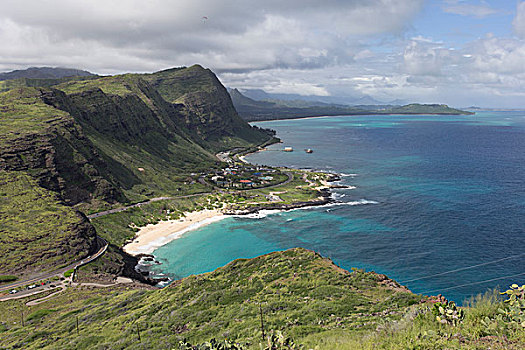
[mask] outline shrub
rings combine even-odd
[[[17,280],[18,278],[17,276],[9,275],[0,275],[0,283],[8,282],[12,282]]]
[[[431,312],[436,316],[436,320],[441,323],[456,326],[463,320],[465,316],[463,310],[457,308],[454,302],[450,301],[446,302],[441,302],[435,303]]]

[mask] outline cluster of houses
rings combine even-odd
[[[208,180],[215,185],[219,187],[230,188],[246,188],[263,187],[271,184],[275,177],[277,170],[265,167],[248,165],[240,165],[236,166],[231,166],[218,171],[212,175],[208,175]]]

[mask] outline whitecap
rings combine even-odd
[[[232,215],[232,216],[240,218],[241,218],[261,219],[267,217],[268,215],[277,214],[282,212],[285,210],[276,209],[272,209],[270,210],[259,210],[259,211],[255,213],[236,215]]]
[[[379,202],[371,200],[363,199],[359,199],[358,201],[344,202],[340,204],[345,205],[349,205],[351,206],[360,205],[375,204],[379,204]]]

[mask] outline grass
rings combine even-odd
[[[13,275],[0,275],[0,283],[14,282],[14,281],[18,280],[18,277]]]
[[[258,258],[237,260],[211,273],[186,278],[163,290],[149,291],[120,288],[87,290],[69,289],[66,293],[34,307],[26,312],[32,314],[41,310],[56,310],[41,317],[41,322],[33,323],[23,328],[17,323],[21,307],[19,301],[11,301],[0,304],[0,313],[6,314],[2,321],[6,329],[2,334],[4,344],[8,349],[24,343],[25,348],[84,349],[105,345],[115,349],[124,348],[142,348],[136,340],[136,325],[140,325],[142,342],[152,349],[169,348],[185,338],[195,342],[202,342],[213,337],[234,339],[257,348],[260,335],[259,303],[263,309],[266,329],[280,330],[296,339],[302,339],[311,334],[320,334],[344,327],[348,329],[360,328],[363,310],[376,309],[377,315],[366,316],[367,322],[366,329],[375,329],[376,325],[388,319],[395,320],[400,318],[404,309],[420,301],[419,297],[401,289],[393,289],[381,283],[381,277],[375,274],[358,271],[349,274],[313,252],[302,249],[293,249],[285,252],[272,253]],[[73,331],[77,315],[80,323],[80,336]],[[46,336],[29,338],[28,334],[41,334]]]
[[[89,236],[86,222],[73,209],[62,204],[57,195],[53,192],[40,187],[32,177],[22,172],[14,172],[0,171],[0,257],[0,270],[4,273],[12,273],[17,276],[27,269],[31,270],[36,268],[48,270],[66,263],[70,263],[88,255],[91,244],[94,239],[94,232]]]
[[[252,259],[239,259],[210,273],[188,277],[161,290],[135,289],[123,286],[94,289],[69,288],[62,294],[43,303],[29,308],[23,304],[24,300],[12,300],[0,304],[0,331],[4,348],[47,349],[89,349],[93,348],[130,349],[156,349],[177,348],[179,340],[186,339],[195,344],[205,342],[212,338],[227,339],[243,344],[246,349],[258,349],[261,338],[259,305],[262,309],[266,333],[278,331],[308,349],[522,349],[525,344],[525,330],[505,323],[498,328],[486,327],[482,321],[486,317],[495,317],[504,304],[494,291],[473,299],[464,309],[466,317],[458,326],[439,324],[430,310],[431,306],[420,296],[412,294],[384,276],[356,269],[350,273],[337,267],[330,261],[309,250],[297,248],[282,252],[276,252]],[[32,320],[23,327],[19,324],[21,311]],[[78,316],[80,333],[76,335],[76,320]],[[140,329],[141,341],[137,339],[137,325]]]
[[[0,94],[0,147],[5,150],[13,146],[14,140],[22,138],[27,135],[47,133],[50,128],[54,125],[60,124],[63,119],[70,117],[66,112],[57,110],[52,107],[45,104],[39,99],[40,91],[35,88],[23,88],[8,91]]]
[[[133,239],[139,227],[145,226],[149,224],[154,224],[162,220],[170,220],[178,219],[184,212],[193,211],[203,207],[207,204],[206,195],[196,197],[184,198],[173,200],[166,200],[158,201],[132,208],[122,212],[110,214],[105,216],[93,219],[92,223],[96,229],[98,234],[112,244],[119,247],[124,245],[127,241]]]

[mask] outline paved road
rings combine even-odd
[[[0,286],[0,292],[15,289],[29,284],[33,284],[39,281],[61,275],[71,269],[77,268],[90,262],[96,259],[107,251],[108,244],[105,240],[98,236],[99,244],[102,248],[95,254],[86,258],[86,259],[73,263],[63,268],[50,272],[38,275],[34,277],[9,284],[8,285]],[[112,209],[88,215],[87,217],[90,219],[101,217],[110,214],[124,211],[134,207],[139,207],[142,205],[162,200],[171,200],[181,198],[188,198],[210,194],[212,192],[202,192],[204,193],[199,193],[188,195],[169,197],[158,197],[142,202],[119,208]],[[293,180],[293,174],[289,172],[284,172],[288,177],[288,179],[281,183],[263,188],[272,188],[288,184]],[[19,294],[14,294],[13,297],[19,296]],[[245,191],[250,191],[250,189],[245,189]]]
[[[119,208],[112,209],[88,215],[86,216],[90,219],[96,218],[110,214],[115,213],[121,212],[135,207],[139,207],[143,205],[158,201],[165,200],[172,200],[182,198],[189,198],[204,195],[211,194],[211,192],[202,192],[204,193],[199,193],[188,195],[169,197],[158,197],[142,202],[123,207]]]
[[[131,208],[137,207],[154,202],[164,200],[172,200],[184,198],[188,198],[212,194],[212,192],[204,192],[188,195],[168,197],[159,197],[153,198],[147,201],[142,202],[119,208],[112,209],[88,215],[86,216],[90,219],[101,217],[110,214],[125,211]],[[288,177],[288,179],[281,183],[265,187],[255,188],[258,189],[263,189],[272,188],[288,184],[290,182],[293,180],[293,174],[289,172],[284,172]],[[204,178],[200,177],[199,182],[209,186],[213,186],[214,189],[221,190],[220,188],[214,186],[206,181]],[[237,189],[234,191],[249,191],[253,189]]]
[[[67,266],[57,270],[50,272],[38,275],[34,277],[6,285],[0,287],[0,291],[6,291],[18,288],[29,284],[33,284],[39,281],[51,278],[57,276],[61,275],[67,271],[71,269],[77,268],[86,264],[93,261],[102,255],[107,250],[108,244],[105,240],[100,237],[97,237],[100,248],[95,254],[84,259],[80,261],[75,262]],[[16,297],[16,294],[12,295]]]

